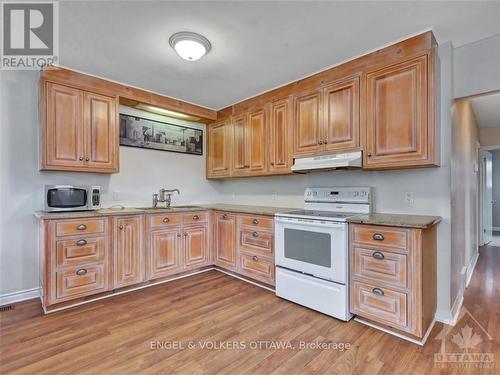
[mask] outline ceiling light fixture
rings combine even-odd
[[[175,50],[180,57],[186,60],[190,61],[194,61],[198,60],[211,50],[211,44],[209,40],[203,36],[192,32],[179,32],[174,34],[170,37],[169,42],[170,46]]]

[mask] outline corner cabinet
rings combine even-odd
[[[417,166],[437,166],[437,152],[436,148],[434,104],[433,99],[437,96],[434,92],[434,53],[432,53],[367,73],[366,82],[366,153],[364,162],[366,168],[401,168]]]
[[[207,166],[207,178],[222,178],[229,177],[231,173],[230,167],[231,157],[230,159],[232,130],[230,122],[226,119],[225,121],[217,122],[207,126],[208,143]]]
[[[48,81],[42,79],[40,83],[41,101],[41,144],[40,149],[41,155],[40,170],[112,173],[118,172],[119,142],[117,101],[116,97],[103,95]]]

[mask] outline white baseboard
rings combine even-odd
[[[465,285],[467,288],[470,282],[477,263],[479,255],[479,252],[477,252],[467,268],[466,279],[466,285]]]
[[[34,288],[15,292],[0,295],[0,306],[2,306],[27,300],[37,298],[40,296],[41,289],[38,287]]]

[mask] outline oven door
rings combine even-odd
[[[276,265],[317,277],[345,284],[347,276],[347,254],[348,250],[347,223],[320,222],[311,220],[280,218],[275,219],[275,239]]]
[[[59,185],[45,186],[45,211],[69,211],[88,210],[89,199],[91,199],[88,188],[84,187],[80,187]]]

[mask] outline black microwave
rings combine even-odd
[[[96,210],[101,208],[101,186],[82,186],[60,185],[45,185],[45,211],[77,211]]]

